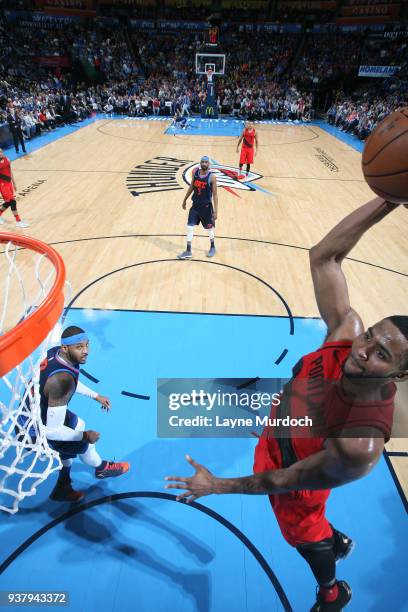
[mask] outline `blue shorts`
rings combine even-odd
[[[205,205],[195,206],[193,205],[190,209],[188,217],[188,225],[191,226],[199,225],[200,221],[204,228],[210,229],[215,226],[214,214],[213,207],[211,203]]]
[[[59,453],[62,460],[67,459],[71,459],[77,456],[77,455],[85,453],[90,443],[83,441],[56,441],[48,440],[49,445],[51,448]],[[78,421],[77,415],[69,410],[67,410],[64,422],[64,425],[72,429],[76,428]]]
[[[90,443],[83,441],[56,441],[48,440],[49,446],[60,454],[61,459],[69,459],[73,458],[79,454],[85,453]],[[69,410],[67,410],[64,422],[64,425],[72,429],[76,428],[78,421],[77,415]],[[20,415],[17,420],[19,427],[16,426],[15,431],[16,435],[22,437],[22,433],[21,429],[24,429],[26,421],[29,419],[23,415]],[[32,443],[35,444],[36,440],[35,429],[31,426],[29,433]]]

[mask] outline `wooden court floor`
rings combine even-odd
[[[74,294],[104,274],[121,269],[121,274],[110,274],[109,282],[95,284],[76,301],[77,307],[277,315],[287,315],[286,307],[269,286],[282,296],[294,316],[318,317],[308,265],[308,250],[340,219],[373,196],[363,179],[359,152],[314,125],[257,124],[260,147],[253,166],[254,177],[245,188],[231,178],[231,169],[237,169],[236,137],[164,134],[169,122],[107,118],[100,120],[15,161],[13,167],[20,195],[18,201],[21,216],[31,224],[26,233],[56,246],[64,258]],[[365,235],[344,264],[353,305],[360,313],[367,326],[387,315],[406,313],[408,290],[408,211],[400,208]],[[176,255],[184,248],[187,213],[181,209],[190,169],[204,153],[217,162],[219,169],[219,212],[216,229],[217,256],[209,263],[205,256],[209,241],[203,230],[198,228],[193,247],[196,262],[176,260]],[[392,457],[402,487],[408,492],[408,457]],[[404,421],[408,395],[406,387],[399,392],[398,421]],[[388,446],[390,451],[408,451],[407,439],[393,439]],[[6,212],[4,230],[13,232],[16,228]],[[134,265],[143,262],[156,262],[152,265]]]

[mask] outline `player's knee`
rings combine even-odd
[[[320,553],[332,550],[334,541],[332,537],[315,542],[310,542],[297,545],[296,547],[299,553],[306,559],[313,557]]]
[[[11,209],[14,212],[18,211],[17,210],[17,205],[16,200],[12,199],[14,200],[10,200],[9,205],[10,203]]]
[[[9,208],[11,204],[11,201],[6,201],[8,202],[4,202],[1,207],[2,210],[5,210]]]

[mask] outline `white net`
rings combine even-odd
[[[58,323],[34,353],[0,379],[0,510],[13,514],[18,511],[20,502],[26,497],[35,495],[38,487],[52,472],[61,469],[60,456],[49,447],[45,433],[45,428],[41,420],[39,386],[40,365],[48,349],[59,336],[60,331]],[[3,280],[3,289],[0,306],[0,336],[15,326],[37,309],[49,293],[56,275],[56,269],[45,255],[39,255],[29,249],[22,249],[10,242],[5,245],[0,260],[0,276]]]

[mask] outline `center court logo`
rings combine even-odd
[[[211,172],[216,175],[217,186],[223,188],[237,197],[241,197],[234,190],[252,192],[259,190],[268,195],[273,195],[273,194],[257,185],[251,184],[264,176],[250,171],[248,175],[245,179],[238,179],[239,174],[238,169],[231,166],[223,165],[212,161],[210,167]],[[192,176],[194,170],[200,166],[196,162],[183,171],[183,180],[189,185],[191,184]]]
[[[190,162],[190,160],[182,160],[171,157],[159,156],[137,165],[132,169],[127,177],[126,182],[127,187],[133,197],[149,193],[155,193],[167,191],[180,190],[184,188],[180,185],[177,179],[177,174],[180,169]]]
[[[182,190],[183,186],[179,181],[179,171],[186,166],[182,175],[185,182],[190,186],[193,172],[199,165],[188,160],[162,156],[157,156],[133,167],[126,179],[126,185],[130,193],[134,197],[146,194],[178,190]],[[244,180],[238,178],[238,169],[233,167],[219,164],[211,160],[211,172],[215,174],[218,186],[239,197],[237,190],[249,192],[258,191],[271,196],[276,195],[253,183],[263,176],[252,171]]]

